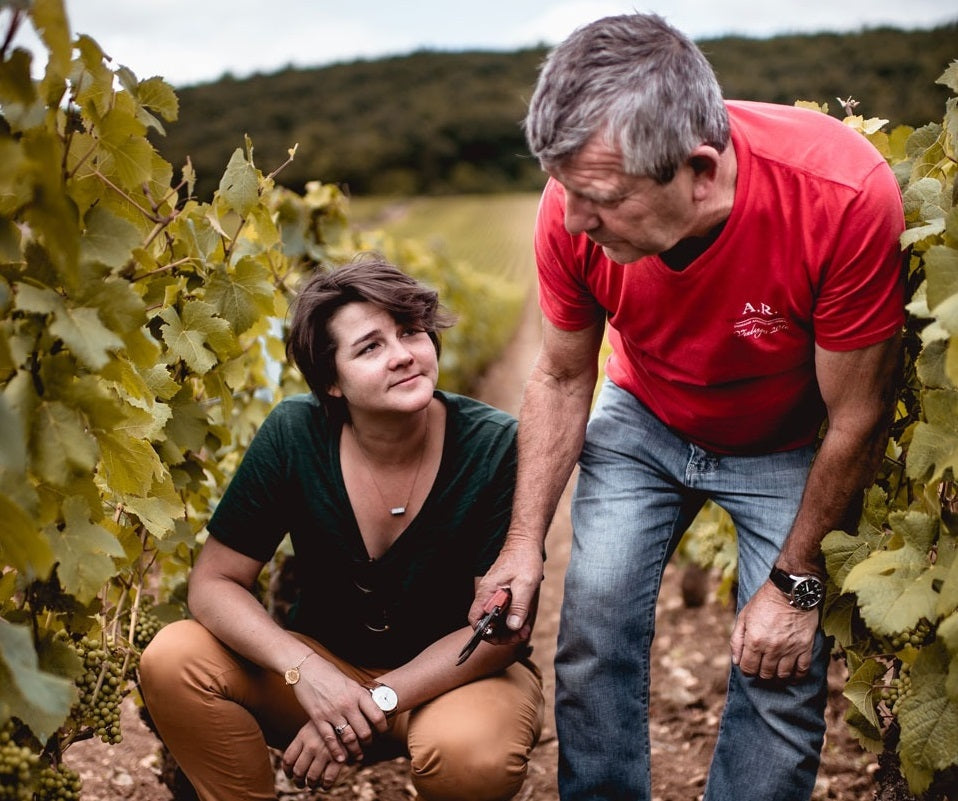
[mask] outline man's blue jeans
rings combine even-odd
[[[565,589],[556,660],[556,716],[559,745],[559,785],[562,801],[648,801],[651,797],[649,718],[650,647],[654,632],[655,606],[665,565],[697,511],[709,497],[730,513],[737,530],[739,561],[739,609],[764,582],[795,517],[813,454],[813,447],[760,456],[728,456],[709,453],[674,434],[630,394],[606,380],[589,423],[572,507],[573,542]],[[746,677],[732,666],[726,703],[705,793],[705,801],[808,801],[813,790],[825,728],[826,677],[829,651],[820,632],[813,667],[803,682],[787,683]]]

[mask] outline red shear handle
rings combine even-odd
[[[511,590],[507,587],[499,587],[496,591],[487,601],[482,608],[485,613],[493,612],[497,607],[501,610],[506,608],[509,604],[511,600]]]

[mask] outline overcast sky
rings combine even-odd
[[[577,26],[606,15],[636,11],[655,11],[697,40],[732,33],[761,37],[788,32],[846,31],[885,25],[907,28],[926,28],[958,19],[954,0],[684,0],[468,0],[151,0],[65,0],[73,33],[88,33],[115,62],[129,67],[140,79],[160,74],[176,86],[215,80],[229,71],[235,78],[292,66],[307,67],[347,60],[403,54],[422,48],[442,50],[483,49],[505,50],[558,42]],[[17,41],[32,50],[35,41],[27,30]],[[0,16],[0,24],[8,20],[8,12]]]

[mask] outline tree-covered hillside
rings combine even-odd
[[[241,80],[226,77],[214,83],[179,89],[180,121],[169,126],[162,150],[175,166],[190,157],[198,173],[197,193],[204,198],[212,193],[222,165],[247,132],[256,148],[257,163],[268,170],[285,160],[288,147],[300,144],[294,163],[282,172],[282,182],[299,192],[312,179],[343,184],[354,194],[427,194],[534,189],[541,185],[541,173],[528,155],[519,125],[546,49],[529,49],[515,52],[418,52],[407,56],[354,62],[313,69],[291,69]],[[827,102],[836,113],[841,113],[836,97],[859,99],[861,114],[919,126],[940,115],[947,91],[933,81],[958,53],[958,23],[932,30],[906,31],[883,28],[852,34],[795,35],[765,39],[723,38],[700,42],[716,69],[727,97],[790,103],[800,99]]]

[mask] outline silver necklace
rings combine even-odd
[[[405,503],[400,506],[390,506],[386,500],[378,481],[377,481],[370,462],[363,446],[354,428],[353,429],[353,436],[365,465],[370,478],[374,485],[384,505],[388,509],[390,516],[399,517],[406,513],[418,480],[428,443],[429,427],[429,416],[427,412],[425,433],[416,468],[413,481],[408,492]]]

